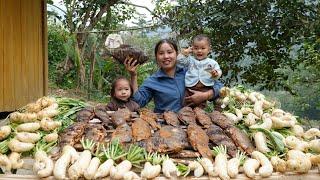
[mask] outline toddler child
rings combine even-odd
[[[107,105],[107,110],[112,111],[116,111],[120,108],[128,108],[129,110],[133,112],[137,112],[139,110],[139,106],[136,102],[131,99],[133,92],[133,90],[130,84],[129,80],[124,77],[120,77],[116,79],[112,84],[110,95],[111,95],[111,100]]]
[[[192,41],[192,47],[190,48],[183,49],[181,54],[178,57],[178,66],[180,66],[188,68],[185,77],[185,84],[186,88],[185,97],[192,95],[192,90],[200,91],[205,92],[211,90],[216,80],[218,80],[221,76],[222,72],[218,63],[214,60],[208,57],[211,50],[211,39],[206,35],[202,34],[194,37]],[[196,106],[202,108],[206,108],[206,101]],[[192,55],[188,55],[191,53],[192,51]]]

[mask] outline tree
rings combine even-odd
[[[247,1],[233,0],[228,1],[212,0],[208,1],[190,0],[178,0],[176,5],[170,4],[168,0],[156,0],[156,8],[155,13],[159,20],[169,26],[175,31],[179,33],[177,38],[188,38],[199,33],[206,33],[211,37],[213,50],[217,55],[217,59],[223,70],[226,83],[230,85],[234,82],[248,83],[252,85],[258,84],[262,84],[262,88],[279,88],[284,85],[278,81],[279,74],[273,71],[282,66],[287,65],[291,67],[295,66],[294,60],[289,57],[289,47],[295,44],[300,44],[307,38],[315,38],[320,36],[320,3],[316,0],[303,1],[281,0],[268,0],[259,1],[251,0]]]

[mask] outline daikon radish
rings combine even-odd
[[[67,145],[63,147],[62,154],[59,159],[55,162],[53,173],[55,178],[60,180],[61,179],[66,179],[66,176],[67,168],[72,161],[72,157],[74,157],[74,160],[77,159],[76,156],[77,152],[72,146],[68,145]]]
[[[286,160],[285,162],[282,158],[281,160],[278,156],[272,156],[270,160],[272,165],[273,165],[273,168],[277,171],[282,173],[286,172],[287,168],[286,167]]]
[[[314,165],[320,165],[320,154],[315,155],[310,153],[306,153],[306,155],[309,159],[313,166]]]
[[[257,150],[263,153],[266,153],[272,151],[268,148],[266,140],[266,135],[265,137],[264,133],[260,132],[256,132],[254,135],[254,140]]]
[[[244,153],[243,153],[239,151],[238,150],[236,157],[229,160],[227,164],[227,168],[228,176],[229,174],[230,178],[234,178],[238,175],[239,171],[239,166],[244,163],[245,157]]]
[[[261,124],[255,124],[250,126],[249,128],[260,128],[270,130],[272,126],[272,120],[269,118],[263,118],[263,123]]]
[[[237,117],[237,122],[243,119],[243,114],[241,110],[236,108],[235,109],[235,113]]]
[[[233,122],[236,123],[239,121],[238,117],[234,114],[233,113],[225,112],[223,113],[227,118],[228,119]]]
[[[162,165],[162,171],[164,175],[168,178],[173,178],[179,176],[178,170],[176,166],[172,160],[168,157],[166,157],[163,162]]]
[[[320,137],[320,130],[316,128],[312,128],[308,130],[303,134],[303,137],[306,139],[311,139],[316,137]]]
[[[205,171],[208,175],[213,177],[214,176],[218,176],[218,175],[215,170],[213,163],[207,158],[200,158],[202,159],[198,159],[198,162],[201,164]]]
[[[35,173],[38,177],[43,178],[50,176],[51,176],[54,170],[54,163],[52,159],[47,155],[46,150],[49,151],[51,150],[46,149],[45,145],[40,145],[40,143],[38,143],[36,147],[36,151],[34,156],[35,160],[35,162],[33,168],[33,169]],[[54,144],[52,143],[51,145],[53,146]]]
[[[24,162],[21,158],[20,160],[21,154],[16,152],[11,152],[8,157],[11,163],[12,167],[12,169],[19,169],[23,166]]]
[[[26,109],[27,112],[32,112],[36,113],[40,111],[42,109],[41,104],[35,103],[29,103],[31,104],[27,104]]]
[[[299,125],[293,125],[295,126],[291,127],[291,129],[294,135],[298,137],[302,137],[304,133],[303,127]]]
[[[258,151],[253,151],[251,155],[252,157],[256,159],[260,162],[261,166],[259,169],[259,172],[260,176],[264,177],[268,177],[272,174],[273,170],[273,167],[271,163],[265,155]]]
[[[111,159],[109,159],[107,160],[99,166],[99,167],[94,177],[94,179],[102,178],[108,176],[110,172],[111,167],[113,167],[114,161]]]
[[[36,133],[22,132],[18,132],[17,134],[16,132],[16,137],[19,141],[27,143],[33,143],[33,144],[37,142],[41,139],[41,135],[40,133]]]
[[[306,173],[311,169],[312,165],[311,161],[310,160],[307,155],[302,152],[303,151],[295,150],[289,150],[287,154],[287,159],[288,159],[286,163],[287,163],[288,170],[295,171],[299,173]]]
[[[248,115],[248,114],[253,112],[253,110],[251,108],[247,107],[241,107],[241,109],[240,109],[243,115]]]
[[[213,149],[213,153],[215,156],[215,171],[221,179],[225,180],[226,179],[230,179],[230,177],[228,175],[227,162],[228,164],[227,155],[227,151],[226,146],[219,145],[221,146],[217,147],[214,147]]]
[[[257,170],[260,165],[260,162],[258,160],[249,158],[250,159],[248,159],[244,162],[243,169],[247,177],[248,176],[249,178],[253,178],[257,175],[255,171]]]
[[[315,140],[311,140],[309,143],[309,147],[312,151],[316,153],[320,153],[320,139],[313,139]]]
[[[271,116],[272,114],[272,116],[280,118],[280,117],[284,116],[285,112],[281,109],[274,109],[272,112]]]
[[[52,97],[47,97],[45,96],[40,98],[36,101],[36,105],[37,104],[41,105],[42,108],[45,108],[50,106],[55,103],[56,103],[56,99]]]
[[[58,139],[58,134],[55,132],[48,134],[44,137],[45,142],[49,143],[52,142],[56,142]]]
[[[194,171],[194,176],[197,177],[201,177],[204,173],[204,169],[201,164],[197,161],[193,161],[191,162],[190,162],[188,166],[190,169],[190,171]]]
[[[5,174],[11,174],[12,165],[10,159],[5,155],[0,154],[0,167]]]
[[[249,92],[248,99],[253,103],[255,103],[257,100],[258,102],[258,100],[256,96],[256,92],[251,92],[250,94]]]
[[[309,148],[309,144],[306,142],[297,138],[298,137],[292,136],[288,136],[285,138],[285,142],[286,146],[290,148],[291,149],[302,151],[307,151]]]
[[[31,123],[24,123],[17,126],[16,129],[18,132],[33,132],[37,131],[40,127],[40,124],[38,122],[35,122]]]
[[[262,106],[264,110],[267,109],[273,108],[275,106],[275,102],[270,102],[266,100],[262,100],[263,103]]]
[[[0,140],[3,140],[9,136],[11,132],[11,127],[7,125],[5,126],[0,127]]]
[[[89,166],[87,168],[84,172],[84,177],[87,179],[95,179],[94,177],[99,167],[100,163],[100,161],[98,157],[93,157],[90,162]]]
[[[131,170],[132,166],[131,162],[127,160],[124,160],[115,167],[115,171],[110,170],[110,177],[113,179],[123,179],[123,175]]]
[[[156,153],[145,153],[145,158],[147,162],[145,163],[144,167],[141,172],[141,178],[151,179],[156,177],[160,174],[161,170],[161,166],[160,164],[162,163],[163,159],[161,156]]]
[[[37,114],[35,113],[26,113],[14,112],[10,114],[10,122],[21,123],[33,122],[37,121]]]
[[[126,172],[123,176],[123,179],[126,180],[137,180],[141,179],[136,173],[132,171],[130,171]]]
[[[82,139],[81,142],[82,145],[84,149],[83,153],[82,151],[79,158],[74,164],[72,164],[68,170],[68,175],[70,179],[77,179],[81,177],[84,173],[84,172],[88,167],[90,163],[92,155],[91,153],[91,149],[94,147],[95,143],[91,140],[86,140]]]
[[[43,129],[45,131],[50,131],[54,130],[62,125],[63,124],[59,121],[53,121],[51,118],[45,117],[43,118],[42,119],[40,123],[41,129]]]
[[[256,101],[254,105],[254,106],[253,110],[255,115],[260,118],[261,118],[263,114],[263,110],[262,105],[263,105],[263,101]]]
[[[222,103],[221,108],[226,108],[228,105],[230,101],[230,99],[227,95],[227,97],[225,97],[222,99]]]
[[[259,119],[259,117],[258,117],[254,114],[253,113],[249,113],[245,119],[244,118],[244,123],[248,126],[250,126],[256,124],[256,119]]]
[[[225,97],[230,95],[230,88],[226,87],[222,87],[220,90],[220,95],[219,93],[220,97]]]
[[[21,142],[14,138],[10,140],[8,144],[8,146],[11,151],[20,153],[21,152],[25,152],[29,151],[33,148],[34,148],[35,145],[33,143],[29,143]]]
[[[296,124],[295,123],[294,121],[287,121],[283,120],[280,118],[275,116],[271,116],[272,124],[272,128],[276,129],[280,129],[286,127],[292,127]]]

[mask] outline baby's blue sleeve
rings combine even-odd
[[[190,62],[190,56],[184,56],[183,54],[179,54],[177,57],[177,65],[182,68],[187,68],[189,66]]]

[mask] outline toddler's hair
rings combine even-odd
[[[200,34],[198,35],[197,35],[194,37],[192,42],[194,43],[196,41],[206,40],[208,43],[210,47],[211,45],[211,40],[209,36],[204,34]]]
[[[113,81],[113,82],[111,86],[110,95],[112,98],[117,99],[115,96],[115,89],[118,82],[118,81],[123,80],[127,81],[129,83],[130,87],[131,94],[130,97],[132,97],[133,93],[133,89],[130,83],[130,82],[126,77],[122,76],[117,78]]]

